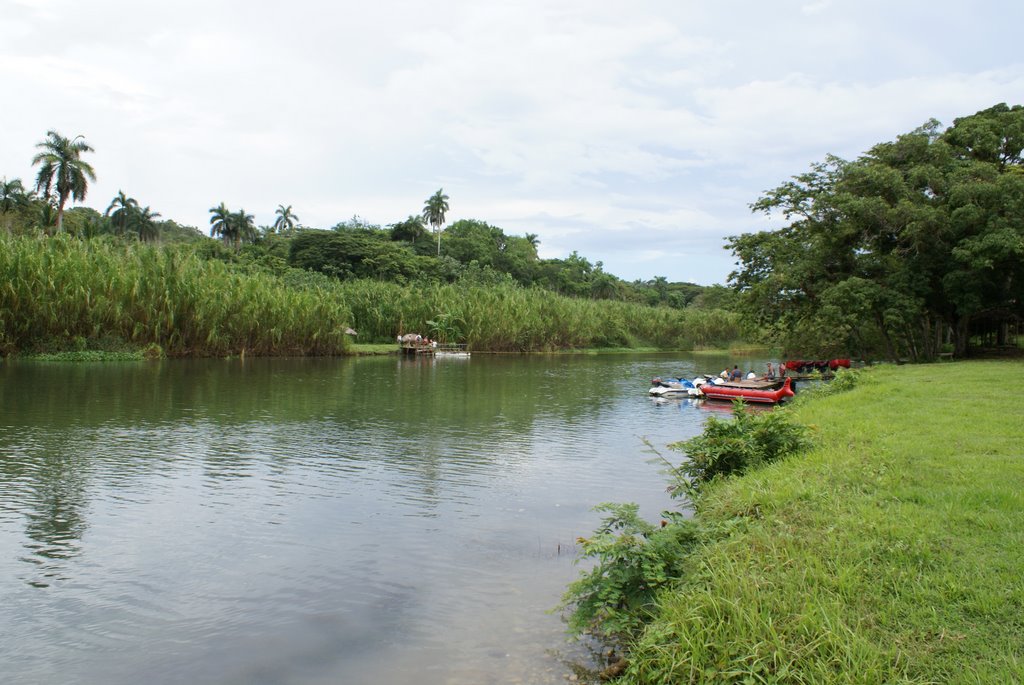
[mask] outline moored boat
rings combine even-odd
[[[834,372],[839,368],[851,368],[851,360],[847,358],[842,359],[820,360],[786,360],[783,365],[787,371],[797,373],[807,373],[816,372],[823,373]]]
[[[710,399],[731,401],[737,399],[741,399],[747,402],[766,403],[777,403],[788,397],[794,396],[790,378],[786,377],[783,381],[737,381],[719,384],[708,383],[700,387],[700,391],[704,397]]]
[[[667,378],[663,379],[659,377],[652,379],[652,386],[648,391],[651,396],[656,397],[679,396],[697,396],[695,384],[691,381],[684,378]]]

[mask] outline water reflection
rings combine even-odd
[[[81,365],[5,363],[0,369],[0,549],[24,551],[0,556],[0,669],[23,682],[60,682],[71,667],[82,682],[129,683],[139,680],[243,682],[560,682],[563,670],[545,651],[561,640],[561,626],[549,611],[576,570],[572,564],[573,541],[597,523],[591,507],[602,501],[638,501],[651,516],[670,503],[658,468],[649,464],[644,439],[659,447],[696,433],[704,415],[693,404],[653,405],[645,393],[651,376],[662,374],[665,358],[475,358],[468,360],[410,361],[385,358],[355,360],[211,360]],[[672,359],[671,367],[689,375],[699,370],[693,359]]]

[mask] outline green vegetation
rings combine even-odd
[[[81,156],[94,150],[79,136],[70,140],[51,130],[33,163],[41,165],[34,193],[17,178],[0,183],[0,230],[13,250],[4,264],[12,279],[2,296],[0,353],[56,353],[72,360],[103,351],[115,357],[127,351],[108,347],[157,345],[169,355],[274,354],[334,354],[346,350],[340,331],[351,326],[361,331],[363,343],[387,344],[398,334],[415,330],[445,341],[465,343],[475,350],[522,351],[640,347],[671,349],[728,344],[743,337],[738,316],[730,310],[734,299],[725,288],[668,282],[664,277],[627,284],[575,252],[565,259],[539,259],[537,235],[511,236],[481,220],[463,219],[445,227],[450,198],[440,189],[426,200],[421,214],[382,228],[355,217],[326,230],[302,227],[291,205],[278,205],[273,226],[256,227],[253,215],[222,203],[209,209],[209,239],[193,227],[176,224],[120,189],[102,214],[86,206],[64,210],[67,201],[83,201],[95,171]],[[75,239],[44,246],[47,236],[65,233]],[[428,224],[438,234],[436,251],[426,238]],[[89,350],[76,349],[73,340],[85,339]]]
[[[93,148],[87,144],[82,136],[69,139],[50,129],[45,140],[36,145],[42,150],[35,156],[32,163],[40,166],[37,177],[36,190],[48,197],[53,193],[56,206],[55,226],[58,233],[63,231],[64,208],[69,198],[75,201],[83,201],[87,193],[89,180],[95,180],[95,173],[90,164],[80,158],[84,152],[92,152]]]
[[[204,250],[206,244],[161,246],[103,238],[84,241],[65,236],[45,239],[0,237],[0,331],[0,353],[81,351],[75,340],[84,339],[92,350],[103,340],[128,343],[138,348],[156,344],[170,356],[340,354],[346,351],[348,326],[357,329],[363,342],[391,344],[398,332],[422,331],[440,339],[467,342],[471,349],[518,352],[580,348],[652,346],[672,349],[726,342],[740,336],[738,317],[728,312],[658,308],[623,302],[603,302],[565,297],[540,288],[525,288],[509,282],[489,286],[466,283],[424,283],[414,288],[370,279],[344,281],[248,255]]]
[[[81,350],[80,339],[90,348],[95,341],[111,338],[140,348],[156,344],[169,355],[294,354],[342,354],[348,341],[344,332],[352,313],[343,304],[316,287],[289,287],[278,277],[257,272],[247,273],[216,260],[202,259],[186,247],[164,247],[104,240],[82,241],[63,235],[43,240],[0,236],[0,352]]]
[[[432,226],[437,236],[437,256],[440,257],[441,253],[441,228],[445,222],[445,217],[446,213],[449,209],[449,196],[443,193],[443,189],[440,189],[427,200],[423,209],[423,219]]]
[[[567,609],[569,629],[577,635],[588,634],[623,650],[638,638],[647,621],[651,620],[657,594],[683,573],[687,559],[696,547],[720,536],[721,528],[715,525],[709,526],[699,517],[688,518],[677,512],[666,512],[660,529],[639,518],[637,505],[604,503],[595,509],[610,514],[592,537],[580,539],[582,557],[596,559],[595,565],[570,586],[564,598],[563,609]],[[793,422],[784,410],[761,413],[748,412],[742,401],[735,401],[731,421],[709,417],[703,434],[672,447],[686,452],[691,458],[677,467],[669,465],[673,497],[686,497],[689,503],[697,505],[704,490],[724,479],[799,452],[810,447],[806,428]]]
[[[353,343],[349,345],[348,350],[350,354],[358,356],[366,356],[389,355],[396,353],[396,345],[393,343],[382,344],[384,343]]]
[[[622,683],[999,683],[1024,681],[1024,557],[1024,463],[1022,459],[1024,398],[997,390],[1020,373],[1019,363],[991,361],[922,366],[886,367],[855,377],[785,411],[805,425],[815,426],[815,447],[801,455],[754,468],[741,477],[719,477],[698,492],[692,521],[674,512],[663,529],[633,523],[632,546],[645,551],[639,555],[626,553],[614,567],[620,579],[628,568],[651,568],[651,583],[662,590],[642,606],[637,624],[620,619],[612,628],[625,625],[629,660]]]
[[[505,351],[551,351],[569,348],[632,347],[654,346],[663,349],[689,349],[696,345],[729,342],[741,334],[737,315],[717,310],[677,310],[620,302],[605,302],[561,296],[540,288],[524,288],[511,283],[493,285],[455,284],[425,284],[410,289],[394,283],[369,280],[343,282],[338,292],[350,309],[362,340],[392,340],[398,332],[418,331],[426,333],[442,322],[457,329],[456,337],[474,350]]]
[[[697,349],[755,343],[800,357],[844,357],[933,360],[945,355],[966,356],[972,343],[1020,354],[1016,337],[1024,311],[1024,107],[1001,104],[956,121],[943,132],[935,120],[850,162],[833,157],[764,195],[752,209],[781,215],[790,224],[782,229],[731,237],[727,244],[739,261],[728,287],[669,282],[663,276],[628,284],[574,251],[563,259],[539,259],[537,234],[513,235],[478,219],[462,219],[445,226],[450,199],[441,188],[427,198],[421,212],[383,228],[356,217],[325,230],[302,227],[291,205],[278,205],[273,226],[256,227],[253,215],[222,203],[209,209],[209,239],[194,228],[178,225],[120,190],[103,214],[84,206],[64,211],[68,201],[83,201],[95,170],[81,156],[94,150],[79,136],[70,140],[50,130],[32,163],[40,166],[33,193],[17,178],[0,182],[0,229],[15,238],[65,233],[85,241],[112,237],[123,243],[157,243],[170,259],[188,257],[221,265],[208,267],[222,279],[238,279],[234,291],[217,297],[232,301],[236,311],[197,339],[198,331],[170,331],[191,316],[190,304],[149,314],[161,324],[117,322],[105,316],[39,324],[10,317],[32,312],[21,305],[3,314],[13,327],[2,339],[5,351],[35,349],[73,336],[121,338],[140,344],[159,343],[170,354],[255,352],[259,354],[336,353],[345,347],[333,332],[343,322],[361,332],[363,342],[386,343],[402,332],[417,331],[482,350],[505,351],[630,348]],[[253,315],[270,301],[244,302],[245,297],[273,291],[274,308],[291,298],[327,297],[336,311],[323,330],[309,322],[310,339],[285,338],[277,324],[288,316],[239,322],[240,311]],[[222,282],[197,285],[199,291],[221,293]],[[17,283],[9,288],[28,294],[36,285]],[[94,277],[87,287],[100,286],[104,278]],[[428,225],[436,234],[436,248],[429,238]],[[51,306],[76,309],[71,302]]]
[[[889,359],[933,360],[946,349],[961,357],[967,354],[971,339],[987,338],[995,347],[1007,345],[1024,313],[1024,107],[1001,104],[956,121],[942,133],[936,121],[874,148],[852,163],[832,156],[765,195],[751,207],[766,213],[778,212],[790,225],[778,231],[747,234],[730,239],[729,246],[741,264],[730,280],[741,293],[743,313],[774,342],[799,355],[884,356]]]

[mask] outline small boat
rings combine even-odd
[[[659,377],[651,380],[651,387],[648,392],[653,397],[686,396],[697,396],[695,384],[691,381],[683,378],[667,378],[663,379]]]
[[[779,403],[785,398],[794,396],[790,378],[786,376],[785,380],[777,381],[754,380],[748,381],[734,381],[720,384],[708,383],[701,386],[699,390],[704,397],[710,399],[731,401],[737,399],[741,399],[747,402],[768,403]]]
[[[839,368],[851,368],[851,360],[847,358],[842,359],[820,360],[788,360],[783,363],[786,370],[790,372],[801,373],[806,373],[817,372],[821,373],[834,372]]]

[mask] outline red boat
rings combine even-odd
[[[791,379],[787,376],[784,381],[778,382],[752,381],[740,381],[719,385],[712,383],[703,384],[699,389],[707,399],[728,400],[742,399],[747,402],[768,403],[777,403],[788,397],[795,396],[791,386]]]
[[[790,371],[800,373],[816,371],[822,372],[829,370],[834,372],[839,368],[851,368],[851,359],[833,359],[831,360],[788,360],[784,362],[785,368]]]

